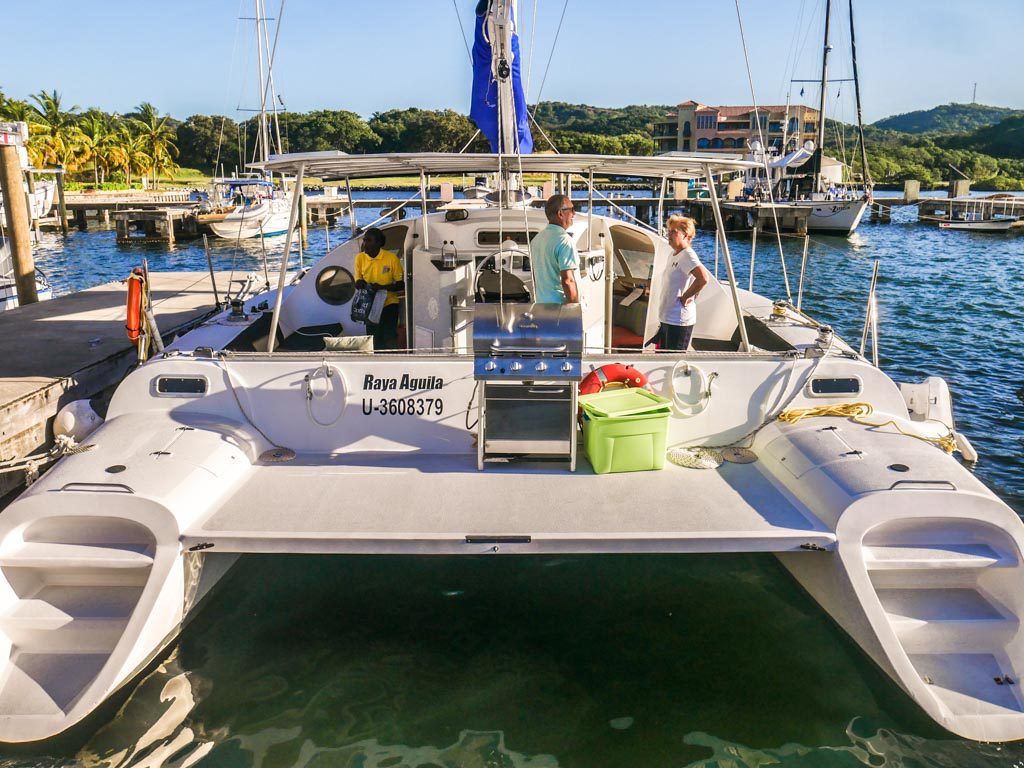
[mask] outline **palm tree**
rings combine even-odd
[[[127,184],[131,186],[133,173],[143,175],[149,172],[153,166],[152,158],[147,154],[144,137],[135,134],[126,126],[122,126],[113,137],[113,143],[110,151],[111,163],[124,172]]]
[[[29,97],[35,102],[34,114],[29,121],[30,131],[33,135],[29,142],[29,152],[33,155],[33,164],[62,164],[70,171],[77,170],[83,163],[80,152],[81,134],[77,127],[77,105],[65,110],[61,104],[62,96],[54,89],[50,92],[42,91]]]
[[[0,117],[10,121],[31,123],[37,114],[33,108],[28,103],[24,101],[12,99],[7,99],[0,108]]]
[[[163,170],[173,171],[177,166],[172,159],[178,155],[178,150],[174,143],[176,135],[169,122],[170,116],[160,117],[157,109],[148,102],[144,102],[137,107],[131,120],[138,134],[143,140],[144,147],[152,162],[150,169],[153,173],[154,186],[158,187],[159,173]]]
[[[116,143],[119,116],[105,113],[97,109],[90,109],[82,117],[78,126],[81,133],[81,147],[84,154],[83,162],[93,161],[94,180],[98,185],[104,182],[111,168],[116,165],[112,157],[112,151]]]

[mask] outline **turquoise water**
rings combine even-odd
[[[681,766],[1018,766],[1024,764],[1024,745],[994,746],[961,741],[938,728],[839,631],[769,555],[472,558],[244,556],[159,667],[71,739],[56,740],[27,755],[0,751],[0,766],[349,766],[353,768]],[[859,342],[872,259],[880,259],[881,366],[899,381],[942,375],[954,391],[957,420],[982,455],[975,472],[1020,512],[1024,512],[1024,471],[1021,467],[1024,366],[1020,356],[1024,236],[941,231],[912,223],[904,213],[891,225],[863,225],[853,239],[813,238],[803,307],[847,338]],[[61,292],[121,277],[145,254],[152,269],[205,269],[201,245],[184,243],[172,251],[117,247],[112,232],[73,233],[64,249],[54,240],[36,258]],[[763,236],[758,245],[755,288],[773,297],[784,296],[777,249]],[[214,246],[217,269],[262,270],[260,244]],[[751,241],[732,239],[739,284],[747,286]],[[795,294],[801,245],[786,239],[785,252]],[[702,232],[695,247],[713,270],[714,240]],[[326,247],[324,229],[312,230],[309,252],[320,256]],[[267,243],[270,262],[280,258],[281,239]],[[332,244],[347,236],[346,225],[330,229]]]

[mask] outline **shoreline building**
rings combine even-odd
[[[792,151],[808,140],[816,141],[817,136],[819,111],[801,104],[758,106],[755,116],[754,106],[709,106],[691,100],[678,104],[677,111],[666,115],[665,119],[654,124],[653,136],[658,154],[674,151],[700,152],[747,153],[750,142],[759,139],[757,121],[759,117],[765,144],[782,152]]]

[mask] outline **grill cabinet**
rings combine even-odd
[[[583,336],[581,308],[579,304],[546,304],[478,303],[475,308],[473,328],[474,376],[480,385],[478,432],[478,468],[483,469],[487,459],[527,457],[568,461],[571,470],[575,470],[577,385],[581,375]]]

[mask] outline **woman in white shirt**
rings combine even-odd
[[[659,317],[661,325],[655,338],[661,350],[683,351],[688,348],[697,319],[695,298],[708,282],[709,274],[691,247],[696,231],[694,219],[673,214],[667,221],[669,243],[673,250],[664,279],[665,285],[662,297]]]

